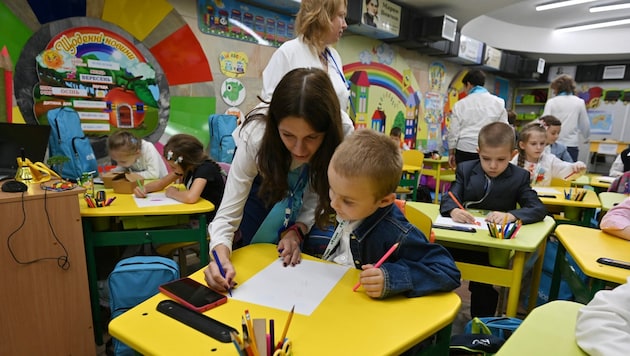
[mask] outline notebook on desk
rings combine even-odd
[[[16,158],[21,155],[21,150],[24,149],[25,157],[30,159],[33,162],[44,161],[48,144],[50,132],[50,126],[46,125],[15,124],[5,123],[0,123],[0,179],[10,178],[14,177],[17,171],[17,162]]]

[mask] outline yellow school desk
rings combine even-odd
[[[598,195],[600,200],[602,212],[606,212],[624,200],[629,197],[629,195],[613,192],[602,192]]]
[[[578,312],[583,304],[567,301],[552,301],[536,308],[528,315],[522,323],[495,355],[500,356],[523,356],[542,355],[565,356],[588,356],[577,345],[575,334],[576,321]]]
[[[598,154],[614,156],[620,154],[623,150],[627,148],[630,143],[613,140],[591,140],[589,146],[589,158],[587,162],[587,166],[590,172],[590,165],[593,156]]]
[[[571,186],[582,187],[586,185],[589,185],[591,180],[591,177],[587,175],[581,175],[581,176],[571,181]]]
[[[543,204],[550,206],[558,206],[564,208],[565,218],[577,222],[584,226],[590,226],[591,220],[594,217],[596,209],[601,207],[600,201],[595,191],[587,190],[583,200],[579,201],[569,200],[564,198],[564,192],[569,192],[570,187],[551,186],[549,187],[533,187],[535,188],[554,189],[557,193],[538,192],[538,195]],[[575,187],[571,190],[575,195]],[[554,195],[553,199],[550,195]]]
[[[594,187],[601,191],[605,191],[609,188],[612,183],[611,177],[598,175],[599,176],[592,176],[590,180],[589,184]]]
[[[490,249],[489,253],[503,254],[508,257],[512,250],[514,254],[511,267],[505,265],[501,266],[484,266],[455,261],[462,274],[463,279],[503,286],[509,288],[506,315],[510,317],[516,316],[523,272],[527,253],[534,253],[531,257],[536,259],[534,265],[529,309],[533,308],[540,278],[545,247],[546,238],[552,231],[555,225],[554,220],[548,216],[541,222],[533,224],[523,225],[515,239],[503,240],[492,238],[486,230],[478,229],[476,233],[472,233],[434,228],[436,241],[444,245],[462,248],[479,248]],[[439,205],[427,203],[407,202],[406,209],[417,209],[435,221],[439,214]]]
[[[630,241],[619,238],[596,229],[570,225],[560,225],[554,230],[559,242],[549,296],[549,300],[557,299],[561,276],[568,280],[577,301],[585,303],[591,300],[597,291],[604,288],[606,282],[621,284],[625,283],[630,274],[630,270],[601,264],[596,261],[600,256],[625,261],[630,261]],[[566,261],[565,257],[567,252],[571,255],[579,267],[591,280],[586,284],[576,277]]]
[[[141,208],[137,207],[131,194],[115,194],[112,189],[99,189],[95,190],[105,190],[107,197],[117,197],[110,206],[98,208],[89,208],[81,194],[79,198],[85,244],[86,257],[95,335],[98,345],[102,343],[101,320],[97,282],[97,274],[95,254],[95,248],[102,246],[115,246],[138,245],[146,243],[158,244],[180,242],[198,242],[200,246],[200,261],[202,266],[208,263],[209,253],[207,241],[206,220],[205,213],[214,210],[214,205],[203,198],[194,204],[182,204],[162,206],[145,207]],[[151,219],[157,216],[171,216],[174,215],[199,215],[198,229],[175,226],[171,228],[165,227],[129,230],[105,231],[96,231],[94,224],[98,219],[114,217],[135,217]]]
[[[433,159],[429,157],[425,157],[423,161],[425,168],[423,168],[422,173],[424,175],[431,176],[435,178],[435,192],[434,203],[438,203],[439,199],[439,195],[441,187],[441,176],[446,175],[451,175],[455,173],[455,170],[450,168],[448,164],[448,156],[444,156],[439,159]],[[442,169],[444,167],[447,169]],[[428,165],[429,167],[425,167]]]
[[[383,300],[372,299],[360,290],[354,293],[351,288],[357,282],[360,270],[350,268],[310,316],[294,314],[287,336],[292,340],[294,355],[397,355],[437,333],[442,342],[440,352],[431,355],[447,355],[450,336],[450,326],[459,311],[461,300],[454,292],[442,293],[416,298],[397,296]],[[157,304],[168,297],[160,293],[111,321],[109,325],[109,333],[144,355],[237,355],[233,343],[221,343],[155,310]],[[228,299],[227,303],[205,312],[209,316],[241,331],[241,316],[247,308],[253,318],[275,319],[276,339],[284,327],[289,312],[269,307]],[[240,285],[278,258],[277,246],[270,244],[254,244],[235,250],[231,258],[238,273],[236,278]],[[190,277],[203,282],[203,270],[199,270]],[[317,260],[313,256],[303,255],[304,259]]]

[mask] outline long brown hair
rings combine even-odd
[[[278,129],[279,123],[286,118],[291,117],[303,118],[316,132],[325,133],[322,143],[309,162],[309,185],[318,195],[318,202],[316,210],[316,222],[321,228],[330,222],[329,216],[334,213],[330,204],[327,168],[333,153],[343,138],[340,105],[328,74],[321,69],[313,68],[299,68],[286,73],[274,91],[267,115],[258,115],[248,116],[244,125],[256,119],[266,121],[266,125],[257,159],[258,170],[262,180],[258,194],[267,204],[271,205],[285,198],[289,189],[288,174],[292,160],[291,154],[282,141]]]

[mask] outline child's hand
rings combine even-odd
[[[278,247],[279,257],[283,260],[283,264],[285,267],[289,265],[294,266],[300,263],[301,259],[300,240],[295,231],[289,231],[281,237],[278,243]]]
[[[475,218],[472,214],[465,210],[457,208],[456,208],[451,211],[450,215],[454,222],[471,224],[475,224],[476,222]]]
[[[165,195],[166,197],[175,199],[174,194],[175,196],[176,192],[179,192],[179,189],[177,187],[173,186],[168,186],[165,191]]]
[[[136,186],[134,189],[133,193],[135,197],[140,198],[145,198],[147,197],[147,193],[144,188],[143,186],[143,188]]]
[[[221,292],[226,292],[236,284],[234,280],[236,273],[234,268],[229,258],[229,250],[223,244],[215,247],[225,273],[225,279],[221,274],[218,266],[215,261],[211,261],[204,271],[204,278],[209,287],[214,290]]]
[[[516,217],[510,213],[501,212],[497,211],[493,211],[488,214],[485,219],[488,222],[492,222],[496,224],[502,225],[505,222],[512,222],[516,221]],[[507,219],[506,221],[506,217],[507,215]]]
[[[367,295],[373,298],[378,298],[382,295],[384,287],[384,275],[383,271],[379,268],[374,268],[374,265],[370,264],[362,265],[362,270],[363,270],[360,274],[360,282],[364,289]]]
[[[577,162],[575,162],[572,167],[573,173],[577,173],[586,171],[586,166],[583,162],[579,161]]]

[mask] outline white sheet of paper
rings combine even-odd
[[[453,221],[451,217],[438,216],[434,223],[437,225],[454,226],[466,227],[470,228],[471,227],[477,229],[488,230],[487,224],[484,217],[475,217],[475,219],[480,225],[472,224],[460,223]]]
[[[612,183],[616,178],[617,177],[605,176],[600,176],[596,178],[598,181],[608,183]]]
[[[304,260],[294,267],[284,267],[281,260],[277,259],[238,287],[232,290],[232,298],[234,299],[287,311],[295,305],[295,312],[307,316],[311,314],[347,271],[349,267],[336,264],[308,260]]]
[[[553,188],[545,187],[533,187],[534,190],[539,194],[560,194],[563,193]]]
[[[158,192],[154,193],[149,193],[146,198],[140,198],[133,196],[134,200],[136,204],[139,208],[148,207],[161,206],[170,205],[183,204],[183,203],[171,198],[166,197],[164,192]]]
[[[603,143],[599,143],[597,153],[601,154],[612,155],[617,155],[617,144],[611,143],[613,144]]]

